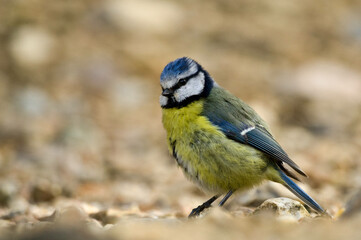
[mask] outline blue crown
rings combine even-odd
[[[183,73],[186,72],[195,61],[191,59],[186,57],[181,57],[183,58],[179,58],[167,64],[161,74],[160,79],[162,81],[166,80],[167,79],[174,78]]]

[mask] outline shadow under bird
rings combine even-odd
[[[167,134],[167,141],[169,150],[187,177],[205,190],[215,194],[212,198],[192,210],[189,217],[197,216],[206,208],[210,207],[215,200],[224,195],[218,206],[222,206],[234,192],[248,189],[260,184],[264,181],[268,180],[282,184],[303,201],[307,205],[319,213],[325,213],[324,209],[298,186],[291,178],[299,181],[297,174],[307,176],[295,162],[291,160],[272,135],[268,126],[254,110],[244,102],[219,86],[203,68],[200,64],[189,58],[184,57],[175,60],[166,65],[160,77],[160,82],[162,89],[160,100],[163,116],[163,124]],[[289,170],[284,166],[287,165],[295,171]]]

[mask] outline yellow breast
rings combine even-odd
[[[213,187],[208,186],[209,181],[203,182],[205,175],[212,175],[212,172],[207,173],[208,168],[206,159],[202,156],[204,153],[204,149],[207,149],[211,145],[206,143],[216,136],[221,138],[225,135],[205,117],[201,115],[203,104],[203,99],[192,103],[182,108],[163,109],[163,125],[166,130],[168,147],[170,152],[176,159],[178,164],[183,170],[187,177],[201,186],[206,189],[218,190],[217,183]]]
[[[262,153],[255,149],[249,146],[241,144],[227,138],[219,128],[214,125],[205,117],[201,115],[203,104],[203,100],[198,100],[182,108],[163,109],[163,123],[167,133],[167,140],[170,153],[174,156],[187,177],[198,184],[204,189],[219,193],[234,189],[248,188],[261,182],[263,178],[262,176],[267,165],[267,163],[261,159]]]
[[[222,132],[215,126],[205,117],[201,115],[203,107],[203,100],[199,100],[192,103],[184,107],[180,108],[163,109],[163,125],[167,132],[168,142],[172,140],[183,140],[187,142],[191,141],[195,131],[202,131],[208,134],[215,134],[220,136],[224,136]]]

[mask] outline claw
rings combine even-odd
[[[211,207],[209,206],[205,207],[203,204],[199,206],[198,207],[193,209],[189,215],[188,218],[193,218],[199,216],[201,212],[205,209]]]
[[[189,215],[188,218],[191,218],[199,216],[202,211],[207,208],[211,207],[211,205],[219,196],[217,195],[215,196],[212,197],[212,198],[205,202],[201,205],[200,205],[196,208],[193,209]]]

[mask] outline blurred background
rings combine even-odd
[[[193,208],[210,197],[186,180],[167,151],[164,131],[161,122],[159,75],[166,64],[178,57],[187,56],[197,60],[219,84],[247,102],[267,121],[281,145],[310,177],[302,186],[327,209],[334,213],[339,211],[352,193],[361,187],[361,1],[354,0],[338,1],[289,1],[181,0],[124,0],[88,1],[0,0],[0,207],[2,215],[13,213],[24,214],[23,222],[33,219],[30,213],[42,206],[49,214],[59,202],[70,200],[94,204],[100,209],[115,208],[135,208],[142,212],[150,212],[160,215],[172,214],[183,217]],[[233,197],[227,208],[235,210],[241,207],[255,207],[269,197],[292,196],[287,190],[271,184],[265,184],[259,188]]]

